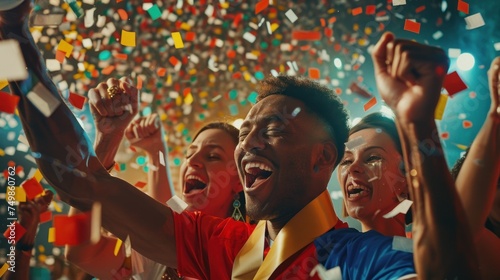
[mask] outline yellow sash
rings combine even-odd
[[[262,260],[263,256],[264,244],[266,229],[266,221],[260,221],[255,229],[236,257],[233,267],[232,274],[232,279],[240,280],[263,279],[268,279],[279,266],[282,263],[295,253],[309,244],[315,239],[334,227],[338,220],[335,212],[333,206],[328,190],[325,190],[322,194],[317,197],[296,214],[279,232],[269,252],[264,260]]]

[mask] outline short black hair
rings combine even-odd
[[[294,98],[300,100],[307,108],[311,112],[317,115],[321,121],[323,121],[327,127],[325,128],[329,133],[337,149],[338,156],[334,166],[336,166],[343,157],[344,151],[343,146],[348,137],[348,113],[339,97],[330,89],[306,77],[289,76],[281,74],[275,77],[271,76],[261,82],[258,89],[257,103],[261,101],[265,98],[272,95],[282,95]]]
[[[200,129],[197,132],[193,138],[193,141],[198,137],[200,133],[206,130],[211,129],[219,129],[225,131],[231,138],[236,145],[238,144],[239,140],[239,131],[237,128],[230,124],[225,122],[212,122],[205,125]]]
[[[400,155],[402,155],[402,151],[401,144],[396,125],[394,119],[391,118],[379,112],[375,112],[377,113],[372,113],[364,117],[356,124],[349,130],[349,136],[359,131],[366,129],[372,128],[376,129],[380,129],[388,135],[392,139],[395,144],[396,148]]]

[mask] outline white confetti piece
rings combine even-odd
[[[141,102],[150,103],[154,100],[154,95],[152,93],[142,92],[141,95]]]
[[[205,15],[209,16],[207,17],[212,17],[214,11],[214,7],[212,5],[208,5],[205,11]]]
[[[17,81],[27,79],[28,75],[25,62],[20,49],[19,43],[15,40],[6,40],[1,42],[0,43],[0,59],[3,63],[0,63],[0,80]]]
[[[58,60],[54,59],[47,59],[46,62],[46,66],[48,70],[52,72],[56,71],[60,71],[61,69],[61,65]]]
[[[19,135],[18,137],[18,141],[24,144],[29,146],[29,143],[25,135]]]
[[[406,5],[406,0],[393,0],[392,2],[394,7],[395,6]]]
[[[247,32],[245,34],[244,32],[243,38],[248,41],[248,42],[253,43],[256,39],[255,35],[251,34],[253,33]]]
[[[289,9],[285,14],[288,19],[293,23],[298,19],[297,15],[294,13],[292,9]]]
[[[317,264],[310,273],[310,277],[312,277],[317,273],[319,278],[322,280],[341,280],[342,278],[341,267],[337,266],[331,269],[327,270],[325,268],[322,264]]]
[[[159,160],[161,165],[163,166],[167,165],[165,163],[165,159],[164,155],[162,151],[159,151]]]
[[[173,197],[166,202],[167,206],[171,208],[172,210],[173,211],[179,214],[183,212],[187,207],[188,206],[186,202],[185,202],[176,195],[173,196]]]
[[[90,231],[90,240],[91,244],[96,244],[99,242],[101,235],[101,216],[102,218],[101,212],[102,208],[101,203],[98,202],[94,202],[92,208],[91,212]]]
[[[449,48],[448,51],[448,56],[451,58],[456,58],[461,55],[461,50],[456,48]]]
[[[413,243],[412,239],[407,238],[400,236],[394,236],[393,238],[392,249],[394,250],[406,252],[413,253]]]
[[[395,208],[388,213],[383,216],[384,218],[389,219],[387,218],[392,218],[401,213],[402,214],[406,214],[410,208],[413,203],[411,200],[406,199],[402,201],[395,207]]]
[[[348,150],[352,150],[357,148],[358,147],[366,144],[366,140],[361,136],[359,136],[352,140],[345,143],[345,145]]]
[[[51,92],[47,89],[39,82],[27,95],[27,97],[38,110],[48,118],[57,108],[60,104],[60,100],[53,96]]]
[[[27,152],[29,148],[29,146],[22,143],[18,143],[17,147],[16,148],[18,151],[23,152]]]
[[[498,42],[494,44],[494,48],[496,51],[500,51],[500,42]]]
[[[124,243],[125,252],[125,256],[128,258],[131,257],[132,249],[131,245],[130,236],[127,235],[127,237]]]
[[[33,26],[59,26],[62,22],[64,18],[64,14],[35,14],[33,17]]]
[[[485,25],[484,19],[483,18],[480,13],[477,13],[475,14],[464,18],[466,23],[466,29],[470,30],[473,29],[478,28]]]
[[[84,20],[84,26],[87,28],[89,28],[93,26],[95,22],[94,19],[94,13],[96,9],[97,8],[93,8],[86,10]]]
[[[433,39],[437,40],[440,39],[444,35],[442,31],[437,31],[432,35]]]
[[[272,33],[271,23],[268,21],[266,21],[266,27],[269,35],[272,35],[273,31]]]

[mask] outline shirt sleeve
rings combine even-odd
[[[174,214],[176,245],[178,266],[178,270],[181,275],[201,279],[229,279],[235,257],[246,241],[254,228],[246,223],[235,221],[231,218],[223,219],[196,212],[185,211],[180,214]]]

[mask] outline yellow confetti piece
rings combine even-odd
[[[455,144],[458,148],[465,151],[466,149],[467,151],[468,146],[460,144]]]
[[[26,202],[26,194],[24,188],[20,187],[16,187],[15,190],[15,196],[14,196],[16,201],[21,202]]]
[[[51,203],[56,211],[57,212],[61,213],[62,211],[62,210],[58,203],[57,203],[53,201]]]
[[[0,89],[2,89],[6,87],[7,85],[8,87],[8,81],[7,80],[3,80],[1,81],[0,82]]]
[[[0,269],[0,277],[2,277],[8,269],[9,266],[8,263],[4,263],[4,264]]]
[[[171,86],[172,84],[172,76],[169,74],[166,80],[166,86]]]
[[[57,48],[57,50],[59,50],[65,53],[66,58],[69,58],[73,50],[73,46],[64,40],[61,40]]]
[[[40,170],[38,169],[37,169],[33,177],[38,181],[36,182],[40,182],[43,178],[43,176]]]
[[[172,35],[172,37],[174,41],[175,47],[176,49],[183,48],[184,48],[184,46],[180,32],[173,32]]]
[[[189,105],[193,103],[193,97],[191,93],[188,93],[184,100],[184,103],[187,105]]]
[[[47,256],[42,254],[41,253],[38,257],[39,262],[44,263],[45,263]]]
[[[182,99],[179,95],[176,99],[176,105],[178,106],[182,105]]]
[[[199,96],[201,98],[206,98],[208,96],[208,92],[204,91],[200,93]]]
[[[443,115],[444,113],[448,98],[448,95],[442,94],[441,94],[437,105],[435,110],[434,117],[437,120],[442,120]]]
[[[38,246],[38,250],[40,253],[44,253],[45,251],[45,247],[42,245],[40,245]]]
[[[183,22],[180,27],[182,29],[188,31],[192,28],[191,27],[188,23],[185,23]]]
[[[279,26],[280,25],[276,23],[272,23],[271,26],[271,31],[274,32]]]
[[[114,252],[114,256],[117,256],[120,248],[121,248],[122,243],[123,243],[121,239],[117,239],[117,241],[115,245]]]
[[[5,151],[4,150],[0,148],[0,156],[5,156]]]
[[[251,79],[251,75],[247,72],[244,73],[244,78],[246,81],[250,81]]]
[[[50,227],[48,231],[48,241],[49,243],[53,243],[55,239],[55,229],[54,227]]]
[[[121,44],[125,46],[129,46],[134,47],[136,46],[136,36],[135,32],[131,32],[124,30],[122,30],[121,35]]]
[[[222,7],[220,8],[227,9],[228,9],[230,5],[229,6],[229,2],[226,2],[218,4]]]

